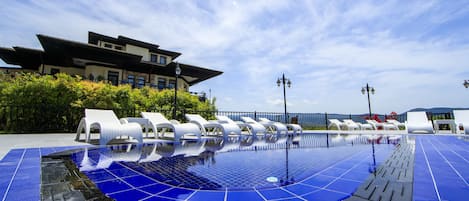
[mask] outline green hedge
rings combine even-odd
[[[35,74],[26,73],[14,77],[4,74],[0,74],[0,130],[13,132],[48,131],[73,131],[83,115],[84,108],[113,109],[119,117],[132,116],[139,116],[140,111],[158,111],[163,113],[169,118],[171,117],[174,99],[174,90],[165,90],[159,91],[148,87],[132,89],[130,85],[114,86],[110,84],[102,82],[97,83],[83,80],[79,76],[73,77],[66,74],[46,75],[42,76]],[[199,101],[198,97],[184,91],[178,91],[178,105],[177,120],[184,120],[183,115],[184,111],[192,112],[199,111],[216,111],[215,105],[208,100],[203,102]],[[204,113],[206,118],[213,118],[211,113]]]

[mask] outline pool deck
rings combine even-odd
[[[87,145],[87,143],[74,141],[75,135],[74,133],[56,133],[52,134],[49,133],[45,134],[0,134],[0,161],[11,149],[26,148],[53,147],[72,146]]]

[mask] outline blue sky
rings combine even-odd
[[[87,32],[92,31],[115,37],[121,35],[152,43],[160,44],[160,48],[181,52],[178,61],[220,70],[222,75],[191,87],[191,91],[204,91],[217,98],[217,108],[227,111],[283,111],[283,92],[276,84],[276,79],[284,74],[292,81],[292,87],[287,90],[288,111],[295,112],[364,113],[368,111],[367,98],[359,91],[367,83],[376,88],[376,94],[371,96],[372,111],[377,113],[404,112],[415,107],[469,107],[469,89],[465,89],[462,84],[465,79],[469,79],[469,0],[435,1],[430,0],[414,1],[330,1],[292,1],[288,0],[264,1],[190,1],[186,0],[156,1],[39,1],[13,1],[5,0],[0,8],[0,46],[5,47],[19,46],[41,48],[35,34],[43,34],[87,43]]]

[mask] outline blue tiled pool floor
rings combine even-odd
[[[446,136],[416,136],[416,145],[414,177],[414,189],[413,196],[414,200],[469,200],[469,142],[463,140],[459,140],[454,137]]]
[[[170,200],[340,200],[349,197],[368,175],[363,173],[363,169],[368,169],[371,161],[371,156],[368,151],[363,151],[333,165],[302,181],[289,186],[263,189],[258,189],[254,188],[249,190],[236,191],[205,190],[197,190],[163,184],[153,180],[137,172],[137,175],[125,176],[120,174],[130,174],[125,171],[114,171],[118,169],[126,169],[123,165],[119,163],[113,165],[108,172],[116,178],[110,179],[96,183],[107,195],[118,200],[134,199],[151,200],[167,199]],[[386,156],[382,154],[381,150],[377,150],[376,156],[378,164],[384,161]],[[358,171],[361,174],[353,174]],[[106,186],[112,186],[112,188],[106,188]]]
[[[339,162],[329,166],[313,175],[293,185],[283,187],[267,188],[253,188],[241,190],[209,190],[193,189],[160,182],[129,167],[127,163],[123,162],[115,162],[109,168],[96,171],[84,172],[89,178],[96,182],[97,186],[107,195],[118,200],[136,199],[149,200],[155,199],[184,200],[238,200],[242,199],[255,200],[310,200],[318,197],[336,200],[338,200],[348,197],[360,184],[368,175],[367,173],[372,162],[371,145],[367,145],[361,148],[364,149]],[[393,145],[382,145],[375,154],[376,161],[378,164],[384,161],[389,153],[393,149]],[[100,174],[99,178],[95,178],[94,174]],[[77,158],[82,158],[78,153]]]
[[[273,188],[236,191],[197,190],[174,186],[153,180],[135,171],[129,171],[119,163],[113,164],[114,168],[106,170],[110,177],[97,183],[97,186],[103,186],[101,190],[109,196],[117,200],[273,200],[339,200],[349,197],[361,184],[368,176],[362,169],[369,169],[372,156],[366,151],[362,151],[334,164],[303,180],[291,185]],[[439,136],[416,136],[416,147],[414,171],[414,185],[413,200],[466,200],[469,196],[469,188],[468,184],[469,176],[469,143],[455,137]],[[57,147],[52,148],[12,149],[0,162],[0,195],[3,200],[40,200],[40,157],[47,154],[79,147]],[[377,165],[384,162],[387,156],[384,151],[377,149],[376,154]],[[111,189],[106,189],[107,184],[113,184]]]

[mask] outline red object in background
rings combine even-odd
[[[397,120],[397,113],[393,111],[394,112],[391,112],[388,116],[387,114],[386,119],[392,119]]]
[[[379,118],[379,116],[375,114],[374,114],[371,119],[374,120],[375,120],[380,123],[383,121]],[[365,116],[364,119],[369,120],[370,119],[369,116]]]

